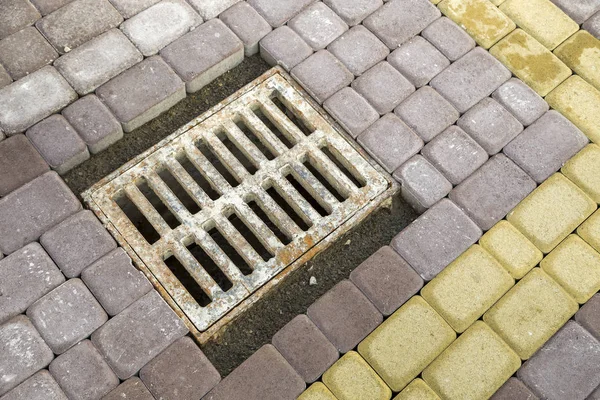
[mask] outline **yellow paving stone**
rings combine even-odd
[[[514,373],[521,366],[521,360],[497,334],[484,323],[479,321],[474,324],[440,355],[423,373],[423,378],[430,387],[444,399],[453,400],[472,400],[487,399],[501,387]]]
[[[600,91],[578,76],[572,76],[546,96],[546,100],[550,106],[560,112],[572,122],[594,142],[600,145]]]
[[[434,4],[438,4],[441,0],[429,0]]]
[[[440,397],[421,379],[418,378],[414,380],[399,393],[393,400],[440,400]]]
[[[499,222],[480,239],[479,244],[491,254],[509,273],[514,279],[520,279],[525,275],[542,260],[543,256],[542,252],[538,249],[522,234],[505,219]]]
[[[579,30],[579,25],[549,0],[507,0],[501,4],[499,8],[521,28],[550,50],[554,49],[573,34]]]
[[[561,328],[578,309],[578,304],[560,285],[539,268],[534,268],[492,307],[484,316],[484,321],[509,344],[512,349],[524,360],[528,359],[555,333]]]
[[[562,44],[554,50],[554,54],[558,56],[562,61],[576,73],[598,89],[600,89],[600,41],[585,30],[579,30]]]
[[[523,234],[539,249],[544,253],[548,253],[573,231],[589,216],[595,211],[597,206],[595,202],[573,183],[560,173],[556,173],[549,178],[536,189],[508,214],[507,220]]]
[[[491,3],[487,0],[443,0],[438,6],[441,12],[465,29],[474,39],[479,45],[487,49],[491,47],[502,38],[516,28],[516,24],[500,11]]]
[[[391,388],[396,392],[401,390],[412,380],[456,338],[456,333],[433,308],[418,296],[414,296],[358,345],[358,351]]]
[[[490,0],[492,4],[496,5],[497,6],[501,5],[504,1],[507,1],[505,0]]]
[[[326,371],[323,376],[323,382],[338,400],[389,400],[392,394],[391,390],[360,355],[354,351],[350,351],[343,356]]]
[[[421,295],[450,325],[458,334],[464,331],[479,318],[505,293],[513,286],[515,281],[510,275],[488,252],[478,245],[473,245],[446,268],[422,289]]]
[[[600,203],[600,146],[594,144],[590,144],[583,149],[576,155],[566,162],[561,171],[563,174],[578,186],[589,196],[598,203]]]
[[[589,244],[597,251],[600,252],[600,210],[595,213],[587,220],[577,229],[577,234]]]
[[[545,96],[571,75],[571,70],[551,52],[530,35],[521,29],[517,29],[500,41],[490,49],[490,53],[503,63],[504,65],[539,94]]]
[[[313,384],[298,397],[297,400],[337,400],[335,396],[331,392],[322,382],[317,382]]]
[[[571,235],[562,242],[550,253],[545,258],[541,263],[542,269],[551,277],[561,285],[578,303],[583,304],[587,302],[594,294],[600,290],[600,254],[577,235]]]

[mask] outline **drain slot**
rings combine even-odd
[[[237,187],[240,182],[236,179],[225,165],[221,161],[212,148],[206,144],[202,139],[196,143],[196,146],[204,156],[215,168],[224,179],[233,187]]]
[[[273,256],[264,246],[257,236],[255,235],[253,231],[236,213],[232,213],[228,218],[229,221],[237,230],[252,247],[261,257],[265,261],[270,260]]]
[[[289,149],[293,148],[296,143],[294,139],[290,137],[288,137],[289,133],[285,134],[282,132],[285,130],[277,126],[273,121],[272,117],[268,117],[260,106],[259,107],[253,108],[253,112],[274,135]]]
[[[290,243],[291,239],[281,230],[275,221],[274,221],[267,215],[263,209],[256,201],[253,200],[247,203],[250,208],[274,234],[282,244],[286,245]]]
[[[189,293],[200,306],[205,307],[212,302],[211,298],[207,295],[175,255],[170,255],[164,262],[180,283],[187,289]]]
[[[217,244],[224,253],[241,272],[244,275],[250,275],[253,271],[246,261],[244,257],[234,248],[226,237],[215,227],[209,230],[208,233],[216,244]]]
[[[153,244],[160,239],[160,235],[136,205],[122,190],[115,196],[114,201],[136,229],[144,238],[149,244]]]
[[[302,164],[307,168],[310,173],[314,175],[317,180],[340,202],[344,202],[348,197],[347,195],[342,195],[339,190],[332,185],[331,181],[324,176],[317,168],[316,164],[310,156]]]
[[[343,158],[337,152],[333,152],[326,146],[322,147],[321,146],[321,150],[338,168],[357,188],[363,188],[366,184],[363,178],[355,171],[351,171],[347,168],[345,164],[340,161]]]
[[[276,94],[270,98],[271,102],[290,120],[292,124],[296,125],[305,136],[311,135],[315,130],[309,123],[305,122],[302,118],[298,117],[297,112],[294,111],[293,108],[287,106],[283,100],[281,100],[279,96]]]
[[[305,217],[303,218],[290,203],[289,203],[280,195],[278,190],[271,186],[271,187],[267,189],[267,193],[277,204],[294,222],[302,231],[308,231],[312,225],[312,223],[305,221],[309,218]]]
[[[244,120],[240,118],[236,121],[236,125],[241,132],[251,141],[268,160],[273,160],[275,157],[273,151],[267,147],[259,137],[255,134],[253,130],[248,127]]]
[[[150,202],[152,206],[158,213],[171,229],[177,228],[181,223],[162,200],[151,187],[146,179],[142,178],[137,185],[140,191],[146,199]]]
[[[199,205],[195,202],[189,194],[183,187],[180,183],[172,174],[168,169],[164,169],[158,173],[159,176],[162,180],[190,213],[194,214],[198,213],[201,209]]]
[[[208,195],[211,200],[216,200],[220,198],[220,195],[206,178],[192,162],[185,153],[177,155],[176,159],[179,163],[202,190]]]
[[[186,246],[187,249],[190,253],[202,267],[211,277],[224,292],[226,292],[232,288],[233,284],[227,277],[217,264],[206,252],[203,248],[193,241],[190,245]]]
[[[323,217],[331,214],[331,210],[326,209],[322,204],[323,200],[319,200],[314,196],[306,189],[305,184],[300,183],[292,173],[285,174],[286,179],[311,206]]]

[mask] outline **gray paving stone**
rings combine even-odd
[[[221,383],[206,396],[203,400],[246,400],[250,399],[273,400],[294,400],[305,390],[306,384],[301,378],[272,345],[268,344],[263,346],[226,377]]]
[[[118,26],[123,22],[123,18],[113,6],[106,0],[75,0],[49,15],[46,16],[37,22],[36,26],[60,54],[64,54],[93,38],[110,29]]]
[[[282,26],[267,34],[259,43],[261,57],[268,63],[273,66],[280,65],[288,71],[289,71],[297,65],[313,54],[312,48],[296,33],[287,26]]]
[[[218,77],[241,63],[244,58],[244,47],[240,39],[219,19],[213,19],[203,24],[191,32],[178,39],[160,51],[162,57],[186,83],[186,89],[188,93],[196,92]]]
[[[85,143],[65,118],[59,114],[55,114],[45,119],[27,130],[26,135],[28,138],[50,166],[53,169],[60,174],[64,174],[71,169],[85,161],[90,157],[88,149]]]
[[[531,176],[536,182],[541,183],[560,168],[569,159],[587,145],[588,139],[579,129],[558,112],[551,110],[531,125],[504,148],[504,153]]]
[[[538,400],[538,397],[534,394],[519,380],[517,378],[511,377],[491,398],[490,400]]]
[[[554,4],[564,11],[567,15],[580,25],[597,12],[600,11],[600,0],[551,0]]]
[[[133,377],[120,384],[117,388],[113,389],[110,393],[103,397],[103,400],[154,400],[154,398],[148,390],[142,381],[137,377]]]
[[[473,139],[491,155],[498,153],[507,144],[523,131],[523,125],[508,111],[496,101],[491,98],[486,97],[468,111],[458,120],[457,125],[470,135]]]
[[[60,110],[77,98],[76,93],[54,67],[47,66],[0,90],[0,128],[8,135],[22,132],[43,119]]]
[[[6,70],[0,64],[0,89],[12,83],[12,79]]]
[[[103,103],[94,95],[90,95],[81,98],[63,110],[62,114],[76,131],[86,144],[90,152],[93,154],[100,152],[119,140],[123,137],[123,131],[121,125]]]
[[[241,0],[188,0],[188,1],[202,17],[206,21],[214,18]]]
[[[128,19],[134,16],[142,11],[159,2],[161,0],[109,0],[113,6],[117,9],[124,18]]]
[[[395,49],[411,38],[418,34],[435,20],[441,16],[441,12],[428,0],[394,0],[388,2],[368,17],[363,22],[364,26],[374,33],[391,49]]]
[[[392,52],[388,58],[388,62],[397,69],[417,87],[425,85],[443,70],[450,65],[450,61],[439,51],[431,44],[420,36],[416,36],[408,41]]]
[[[449,198],[466,212],[468,216],[484,230],[488,230],[504,217],[511,210],[532,191],[537,187],[536,183],[521,169],[503,154],[497,154],[454,189],[450,194]]]
[[[59,356],[50,364],[49,371],[69,398],[75,400],[98,400],[119,385],[119,380],[104,360],[102,356],[89,340],[84,340],[65,353]]]
[[[156,291],[153,290],[111,319],[92,335],[92,341],[121,380],[125,380],[137,373],[141,368],[175,341],[186,334],[188,330],[180,319]]]
[[[119,29],[113,29],[89,41],[58,59],[54,65],[80,95],[84,95],[94,91],[98,87],[142,60],[143,56]]]
[[[591,17],[583,24],[582,28],[586,30],[594,36],[599,39],[600,39],[600,11],[599,11]]]
[[[600,383],[600,343],[588,332],[574,321],[570,321],[558,332],[522,366],[517,375],[532,391],[541,398],[552,400],[567,399],[585,399]]]
[[[68,400],[68,399],[57,383],[47,370],[42,370],[31,377],[1,398],[3,400]]]
[[[350,273],[350,280],[362,291],[384,316],[389,316],[421,289],[423,285],[423,280],[390,246],[384,246],[377,251]]]
[[[296,32],[313,50],[317,51],[323,49],[347,30],[348,26],[338,15],[322,2],[316,2],[309,6],[289,21],[288,26]]]
[[[422,155],[416,155],[403,164],[393,173],[393,177],[401,184],[401,190],[402,196],[417,212],[422,213],[446,196],[452,189],[452,184],[428,161]]]
[[[455,62],[435,77],[429,84],[441,94],[457,108],[459,112],[463,113],[496,90],[502,84],[511,78],[511,72],[485,50],[479,47],[477,47]]]
[[[482,232],[476,224],[450,200],[442,199],[401,232],[392,240],[391,245],[416,271],[424,280],[428,281],[432,279],[481,237]]]
[[[327,99],[322,105],[354,139],[372,124],[379,119],[379,114],[364,98],[353,89],[349,87],[345,87]]]
[[[36,22],[41,16],[35,7],[31,4],[29,0],[5,0],[0,3],[0,40],[5,38],[18,31]]]
[[[27,317],[23,315],[19,315],[0,325],[0,358],[0,396],[6,393],[24,381],[36,372],[46,367],[52,360],[54,356],[51,350],[45,343]]]
[[[600,294],[596,294],[584,305],[580,309],[575,316],[575,320],[589,332],[596,337],[596,339],[600,340]]]
[[[315,381],[339,358],[339,354],[337,350],[333,345],[306,315],[301,314],[296,317],[277,332],[272,339],[272,343],[279,352],[304,380],[305,382],[310,383]]]
[[[586,400],[600,400],[600,386],[591,394],[590,395]]]
[[[141,369],[140,378],[149,390],[156,398],[165,399],[195,400],[200,398],[206,394],[221,381],[220,374],[190,337],[183,337],[175,342]]]
[[[343,280],[318,299],[308,308],[307,315],[336,348],[342,353],[350,351],[383,321],[383,316],[361,291],[350,280]]]
[[[0,283],[0,320],[0,324],[17,315],[25,312],[30,305],[63,283],[65,278],[51,259],[38,243],[32,243],[0,260],[0,275],[2,279]]]
[[[359,24],[365,18],[374,12],[383,5],[383,0],[324,0],[325,5],[326,4],[342,18],[348,25],[353,26]]]
[[[358,141],[372,156],[376,160],[390,173],[400,166],[423,148],[424,143],[406,124],[393,114],[386,114],[371,126],[358,137]]]
[[[49,170],[48,164],[44,160],[26,137],[25,135],[16,135],[0,142],[0,172],[0,196],[4,196],[28,182]]]
[[[277,27],[281,26],[296,15],[303,9],[315,0],[248,0],[248,3],[260,13],[273,27]]]
[[[476,44],[469,34],[449,18],[443,17],[438,19],[424,29],[421,35],[431,43],[451,61],[457,60],[474,48]]]
[[[497,101],[513,114],[518,119],[520,123],[526,126],[531,124],[549,110],[548,104],[538,94],[517,78],[512,78],[499,87],[493,94],[493,98]]]
[[[81,277],[82,279],[110,316],[116,315],[150,291],[153,287],[141,271],[137,270],[132,264],[131,260],[121,247],[106,255],[90,266],[83,271]]]
[[[0,62],[11,76],[13,80],[17,80],[34,72],[46,65],[50,64],[58,57],[58,53],[54,49],[40,33],[35,27],[28,27],[11,35],[0,41]]]
[[[185,84],[177,75],[159,56],[146,59],[97,89],[96,94],[109,108],[121,123],[125,132],[130,132],[156,117],[186,97]]]
[[[36,240],[46,231],[81,209],[81,203],[55,172],[50,171],[23,186],[0,200],[0,232],[11,232],[11,235],[0,235],[0,253],[9,254]]]
[[[218,16],[240,39],[244,43],[245,55],[250,56],[259,52],[259,43],[261,39],[271,32],[272,29],[269,23],[253,8],[245,2],[239,2],[222,13]]]
[[[338,91],[351,83],[354,77],[352,73],[333,55],[328,50],[321,50],[305,60],[292,69],[291,74],[304,88],[304,89],[320,103],[322,103]]]
[[[384,60],[389,55],[389,50],[376,36],[363,26],[359,25],[354,27],[342,35],[328,46],[328,50],[342,62],[354,75],[359,76],[379,62]]]
[[[33,5],[38,9],[40,13],[44,16],[51,13],[69,3],[74,0],[30,0]]]

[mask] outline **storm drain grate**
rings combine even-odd
[[[100,182],[84,194],[84,198],[153,281],[178,312],[199,332],[205,331],[231,310],[342,225],[369,203],[390,189],[390,180],[370,163],[341,135],[303,94],[278,68],[247,87],[245,93],[228,100],[204,117],[194,121]]]

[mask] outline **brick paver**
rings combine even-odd
[[[600,40],[600,11],[599,11],[591,17],[583,24],[582,28],[589,32],[595,37]]]
[[[68,399],[58,384],[47,370],[42,370],[34,375],[2,397],[2,400],[21,400],[25,399],[30,400],[68,400]]]
[[[41,16],[35,7],[31,4],[29,0],[5,0],[0,5],[0,39],[3,39],[20,30],[36,22]]]
[[[577,230],[577,234],[581,237],[597,251],[600,252],[600,211],[596,211],[593,215],[580,226]]]
[[[342,35],[330,45],[328,46],[328,50],[342,62],[355,76],[359,76],[373,66],[387,57],[389,53],[389,49],[372,33],[362,25],[354,27]]]
[[[420,36],[416,36],[405,43],[391,53],[388,58],[388,62],[401,72],[415,87],[420,87],[427,84],[437,75],[450,65],[450,61],[439,51],[431,44]]]
[[[124,399],[139,400],[155,400],[142,381],[137,377],[132,377],[119,385],[118,387],[114,389],[108,394],[103,397],[103,400],[120,400]]]
[[[584,30],[580,30],[574,34],[555,49],[554,54],[558,56],[563,62],[577,74],[590,83],[596,88],[600,90],[600,73],[596,68],[600,54],[600,41]]]
[[[317,382],[312,385],[299,396],[297,400],[337,400],[335,396],[331,392],[322,382]]]
[[[282,0],[278,1],[268,0],[249,0],[248,3],[253,7],[274,27],[278,27],[284,24],[312,2],[314,0]]]
[[[323,105],[324,109],[328,111],[352,137],[356,138],[366,129],[379,119],[379,114],[360,94],[350,87],[347,87],[342,89],[335,94],[324,101]]]
[[[12,83],[12,79],[4,67],[0,66],[0,89]]]
[[[0,61],[13,80],[17,80],[34,72],[46,65],[50,64],[58,57],[58,53],[54,49],[35,27],[28,27],[0,41]]]
[[[322,2],[316,2],[309,6],[289,21],[288,26],[299,34],[300,37],[316,51],[323,49],[347,30],[348,26],[338,15]]]
[[[219,17],[240,39],[244,43],[245,55],[250,56],[259,52],[259,41],[264,37],[271,32],[272,29],[268,22],[252,7],[245,2],[239,2],[219,15]]]
[[[549,105],[534,91],[521,81],[515,78],[511,79],[499,87],[493,94],[493,98],[514,115],[518,119],[520,123],[526,126],[530,125],[549,110]]]
[[[512,377],[489,399],[494,400],[538,400],[537,396],[535,396],[527,386],[517,378]]]
[[[324,0],[325,5],[326,4],[338,14],[348,25],[353,26],[358,24],[365,18],[371,14],[384,4],[382,0]]]
[[[431,43],[451,61],[455,61],[460,58],[475,47],[476,43],[463,29],[451,20],[443,16],[424,29],[421,35]]]
[[[297,65],[313,54],[312,48],[296,33],[287,26],[283,26],[276,29],[267,35],[259,42],[261,57],[268,63],[273,66],[280,65],[285,69],[289,71]]]
[[[418,378],[414,380],[399,393],[398,396],[394,397],[394,400],[412,400],[416,399],[423,400],[440,400],[439,396],[422,380],[422,379]]]
[[[217,17],[221,13],[240,1],[241,0],[190,0],[188,1],[202,17],[205,21]]]
[[[67,4],[73,0],[30,0],[32,4],[36,7],[43,16],[47,15],[57,10]]]
[[[562,10],[571,18],[578,24],[582,24],[598,11],[600,11],[600,3],[598,0],[594,0],[574,2],[567,0],[550,0]]]
[[[119,11],[124,18],[130,18],[142,11],[153,5],[157,3],[162,0],[110,0],[111,4]]]
[[[575,316],[575,320],[589,332],[596,337],[596,339],[600,340],[600,294],[596,294],[584,305],[580,309]]]
[[[0,171],[3,171],[0,175],[0,196],[4,196],[28,182],[49,170],[48,165],[35,149],[29,140],[23,135],[16,135],[0,142]]]

